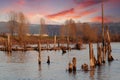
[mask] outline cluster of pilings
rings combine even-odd
[[[91,70],[95,70],[93,69],[97,66],[103,66],[101,65],[106,63],[106,61],[107,59],[109,63],[110,62],[114,60],[114,58],[113,58],[111,53],[112,51],[110,41],[110,37],[108,27],[106,27],[106,31],[103,33],[107,35],[105,37],[104,35],[103,42],[101,43],[97,43],[97,60],[94,54],[93,44],[90,42],[89,45],[89,57],[90,65],[90,69],[88,69],[88,64],[84,63],[84,65],[83,63],[81,67],[82,69],[82,70],[86,71]],[[70,62],[69,64],[69,69],[68,69],[71,73],[71,71],[73,68],[72,64]]]
[[[97,60],[95,57],[93,49],[94,51],[93,46],[93,44],[91,43],[89,43],[89,55],[90,63],[90,67],[94,68],[96,66],[103,66],[101,65],[106,63],[106,60],[108,60],[108,62],[115,60],[114,59],[112,56],[111,52],[112,52],[110,41],[110,37],[108,28],[106,25],[106,31],[105,29],[102,43],[97,43]]]
[[[76,61],[77,61],[75,57],[73,57],[72,62],[73,63],[69,62],[68,67],[68,71],[71,72],[73,71],[74,73],[76,70]]]

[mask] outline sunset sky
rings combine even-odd
[[[0,21],[8,21],[9,19],[8,15],[10,11],[21,12],[23,12],[26,16],[30,23],[35,24],[39,24],[40,20],[40,18],[44,18],[46,22],[46,24],[62,24],[68,19],[72,19],[76,21],[83,22],[101,22],[101,2],[102,0],[6,0],[0,0]],[[104,12],[105,16],[104,18],[105,22],[120,22],[120,0],[104,0],[102,1],[104,1]]]

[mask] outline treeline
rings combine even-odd
[[[102,36],[101,32],[102,32],[101,28],[97,26],[94,26],[94,27],[87,23],[85,23],[75,22],[74,20],[71,19],[67,20],[66,20],[64,24],[60,26],[60,28],[59,33],[60,33],[58,37],[61,39],[59,40],[67,40],[63,38],[70,38],[68,39],[72,42],[77,42],[81,41],[85,43],[91,42],[95,42],[102,41]],[[9,14],[9,22],[8,24],[9,34],[11,34],[12,38],[16,38],[16,40],[21,41],[26,40],[24,39],[29,39],[26,37],[29,37],[25,34],[29,34],[29,24],[30,24],[28,20],[25,15],[21,12],[17,12],[11,11]],[[36,39],[39,39],[40,38],[41,40],[41,35],[43,34],[47,34],[49,32],[46,27],[45,19],[41,18],[40,21],[39,33],[39,37]],[[111,33],[110,34],[111,41],[117,42],[115,41],[120,41],[120,36],[119,34],[115,34]],[[16,35],[17,37],[17,38],[15,37]],[[106,27],[105,25],[104,27]],[[109,26],[108,27],[109,29]]]
[[[98,40],[98,28],[96,27],[92,27],[87,23],[79,23],[81,22],[75,23],[75,21],[71,19],[69,20],[67,20],[64,25],[63,24],[60,31],[61,35],[60,33],[61,37],[69,36],[70,40],[75,41],[80,41],[78,40],[85,42],[91,42],[89,41],[93,42],[97,42]]]
[[[94,26],[94,27],[87,23],[83,23],[77,22],[77,24],[74,20],[70,19],[71,20],[67,20],[64,25],[62,25],[60,32],[60,36],[62,37],[69,36],[71,41],[81,41],[85,43],[92,42],[102,42],[102,27],[98,26]],[[120,34],[116,33],[112,33],[109,29],[112,27],[108,26],[108,24],[104,24],[105,32],[104,31],[105,35],[105,38],[107,34],[106,33],[107,27],[110,33],[110,38],[112,42],[120,42]]]

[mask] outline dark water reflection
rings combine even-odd
[[[36,51],[16,52],[9,53],[3,52],[1,50],[0,55],[0,80],[119,80],[120,76],[119,77],[120,71],[120,43],[112,43],[112,46],[113,50],[112,54],[116,60],[110,63],[106,62],[105,64],[100,67],[95,67],[97,68],[90,70],[92,71],[85,72],[81,70],[81,66],[84,62],[85,63],[89,64],[89,52],[88,45],[86,45],[87,49],[85,50],[77,51],[79,50],[74,50],[70,51],[63,55],[62,52],[63,51],[42,51],[41,55],[42,57],[42,61],[41,65],[38,65],[38,52]],[[70,73],[65,69],[68,67],[68,63],[72,60],[73,57],[76,57],[77,61],[77,71],[75,72]],[[47,57],[50,56],[50,60],[51,62],[49,66],[47,63]],[[96,53],[96,45],[94,45],[95,50],[94,53]]]

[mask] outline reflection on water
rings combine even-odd
[[[18,51],[20,52],[6,52],[7,58],[7,62],[10,63],[24,63],[24,61],[26,58],[25,53],[21,51],[22,52]]]
[[[62,54],[62,51],[42,51],[41,56],[41,61],[42,61],[41,65],[38,65],[38,52],[36,51],[28,51],[24,52],[18,51],[17,52],[15,51],[11,53],[8,53],[0,51],[0,80],[119,80],[120,76],[119,77],[120,69],[120,54],[119,56],[120,48],[120,43],[112,43],[113,52],[112,53],[113,57],[119,60],[116,60],[110,63],[106,62],[105,64],[100,67],[95,67],[97,68],[92,69],[89,71],[85,72],[81,70],[81,66],[84,62],[85,63],[89,64],[89,52],[88,45],[86,45],[87,49],[85,50],[80,50],[82,51],[76,50],[72,50],[64,54]],[[68,66],[68,62],[69,64],[70,60],[71,62],[73,57],[76,57],[77,61],[77,70],[78,71],[69,73],[66,69]],[[50,65],[46,64],[48,56],[50,56]],[[96,46],[94,44],[95,51],[94,51],[96,54]]]
[[[95,68],[91,67],[90,74],[90,76],[91,80],[94,80],[95,70]]]

